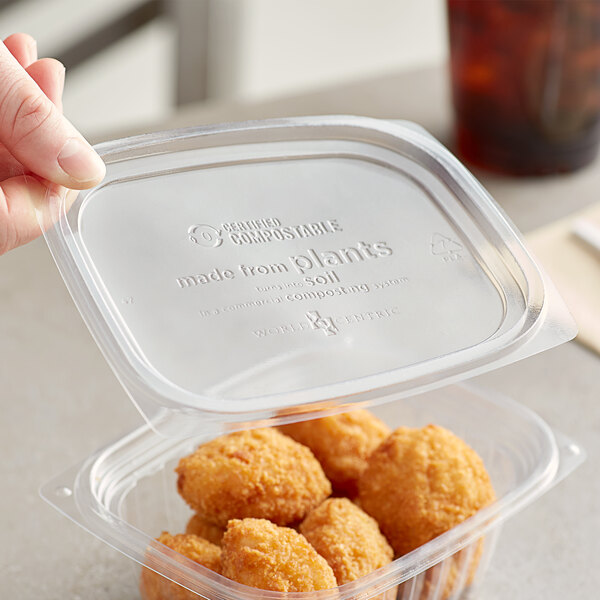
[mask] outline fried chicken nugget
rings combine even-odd
[[[300,531],[320,555],[324,557],[334,572],[338,585],[342,585],[365,575],[391,562],[393,558],[393,550],[381,533],[375,520],[346,498],[329,498],[310,513],[300,526]]]
[[[223,539],[221,568],[223,575],[239,583],[266,590],[289,592],[314,591],[336,587],[336,580],[332,569],[302,535],[292,529],[278,526],[264,519],[247,518],[242,520],[234,520],[230,521]]]
[[[221,549],[217,546],[198,536],[189,534],[178,534],[174,536],[164,531],[156,540],[175,551],[201,565],[216,572],[220,572],[220,565]],[[197,600],[198,596],[190,591],[147,568],[142,568],[140,583],[140,593],[143,600]],[[159,568],[157,556],[148,557],[146,564],[149,566]]]
[[[443,533],[471,516],[494,500],[495,496],[489,476],[481,459],[465,442],[446,429],[438,426],[429,425],[421,429],[400,428],[394,431],[376,450],[368,460],[368,466],[358,483],[358,504],[379,523],[382,532],[398,555],[405,554]]]
[[[367,459],[374,450],[390,433],[390,429],[370,412],[360,409],[315,420],[295,423],[279,427],[281,431],[298,442],[309,447],[321,464],[326,475],[336,490],[351,496],[355,495],[357,481],[367,465]]]
[[[302,519],[331,493],[331,485],[318,462],[310,450],[274,429],[257,429],[234,433],[217,438],[201,446],[192,454],[181,459],[177,468],[178,478],[177,484],[179,492],[189,505],[205,519],[224,528],[230,519],[251,517],[268,519],[279,525],[285,525]]]
[[[191,517],[186,526],[185,533],[196,535],[207,540],[213,544],[220,546],[225,529],[206,520],[200,515],[196,513]]]

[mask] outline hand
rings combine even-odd
[[[104,163],[78,131],[62,116],[62,97],[65,69],[61,63],[51,58],[37,59],[36,41],[28,34],[14,34],[0,44],[0,255],[39,236],[41,232],[36,215],[36,207],[42,207],[49,187],[56,189],[56,185],[74,189],[83,189],[94,186],[101,181],[105,173]]]

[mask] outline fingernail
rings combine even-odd
[[[60,167],[71,177],[81,183],[91,182],[95,180],[99,180],[105,175],[105,166],[102,160],[90,146],[83,141],[77,138],[69,138],[63,146],[57,158]]]

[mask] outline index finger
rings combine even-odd
[[[63,116],[11,54],[4,44],[0,44],[0,140],[17,160],[32,172],[50,181],[70,188],[79,189],[90,187],[100,182],[105,173],[104,163],[84,138]]]
[[[4,44],[19,63],[25,68],[26,68],[37,59],[37,44],[35,39],[27,33],[16,33],[11,35],[4,40]]]

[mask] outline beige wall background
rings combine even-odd
[[[390,71],[415,68],[445,61],[446,55],[445,0],[210,0],[208,23],[198,23],[196,44],[205,46],[207,65],[206,84],[211,101],[234,99],[252,100],[290,94]],[[107,131],[138,126],[163,118],[174,110],[177,24],[172,17],[177,2],[190,4],[206,0],[171,0],[166,3],[167,13],[82,64],[68,73],[64,105],[67,116],[88,135],[104,135]],[[0,12],[0,37],[18,31],[26,31],[37,37],[41,55],[57,55],[72,43],[86,38],[95,28],[127,10],[142,4],[144,0],[21,0]]]

